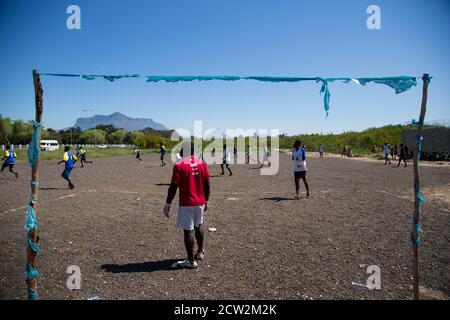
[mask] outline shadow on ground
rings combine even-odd
[[[271,201],[275,202],[288,201],[298,201],[298,200],[293,198],[279,197],[267,197],[265,198],[261,198],[258,200],[263,201]]]
[[[66,188],[52,187],[48,187],[46,188],[39,188],[40,191],[55,191],[68,190],[67,186]]]
[[[114,273],[126,273],[147,272],[164,271],[179,270],[175,265],[178,260],[172,259],[166,259],[168,260],[156,261],[151,261],[142,263],[118,264],[105,264],[100,267],[107,272]]]

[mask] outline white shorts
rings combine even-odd
[[[190,230],[190,231],[194,230],[194,227],[197,228],[204,222],[204,210],[205,206],[204,205],[200,206],[179,206],[176,227],[185,230]]]

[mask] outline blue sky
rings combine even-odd
[[[4,116],[29,120],[34,117],[34,94],[31,71],[34,67],[43,72],[116,74],[127,73],[175,75],[255,75],[292,76],[340,76],[363,77],[399,75],[419,75],[427,71],[434,77],[429,90],[427,120],[449,119],[450,40],[450,0],[358,0],[326,1],[244,0],[211,1],[131,0],[52,0],[31,1],[19,0],[0,0],[0,113]],[[112,83],[101,79],[93,81],[77,79],[44,77],[43,81],[45,110],[44,121],[47,127],[60,128],[69,127],[77,117],[88,116],[82,109],[93,109],[97,115],[119,111],[133,117],[149,117],[171,128],[193,128],[193,120],[203,120],[206,128],[277,128],[286,133],[339,132],[404,122],[418,117],[421,95],[420,86],[398,96],[388,87],[375,84],[360,87],[354,84],[331,84],[331,115],[325,120],[319,83],[276,84],[247,81],[232,82],[146,83],[144,79],[125,79]],[[81,7],[82,30],[67,30],[66,25],[66,9],[71,3]],[[366,28],[367,8],[371,3],[381,7],[382,30],[370,30]]]

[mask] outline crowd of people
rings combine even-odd
[[[383,147],[383,151],[385,163],[384,162],[385,165],[389,164],[390,165],[392,164],[390,160],[394,160],[393,161],[398,159],[398,164],[397,166],[398,168],[403,160],[404,166],[405,167],[407,167],[407,163],[406,160],[410,158],[409,155],[409,150],[406,144],[401,143],[399,148],[398,145],[390,145],[386,142]],[[391,159],[389,159],[389,156],[391,156]]]

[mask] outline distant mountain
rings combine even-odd
[[[89,129],[94,128],[98,125],[112,125],[116,128],[121,128],[130,131],[135,131],[142,130],[147,128],[151,128],[155,130],[168,130],[168,128],[164,125],[156,122],[151,119],[141,118],[131,118],[119,112],[116,112],[110,115],[96,115],[92,117],[88,118],[78,118],[74,126],[75,128],[78,127],[84,131]]]

